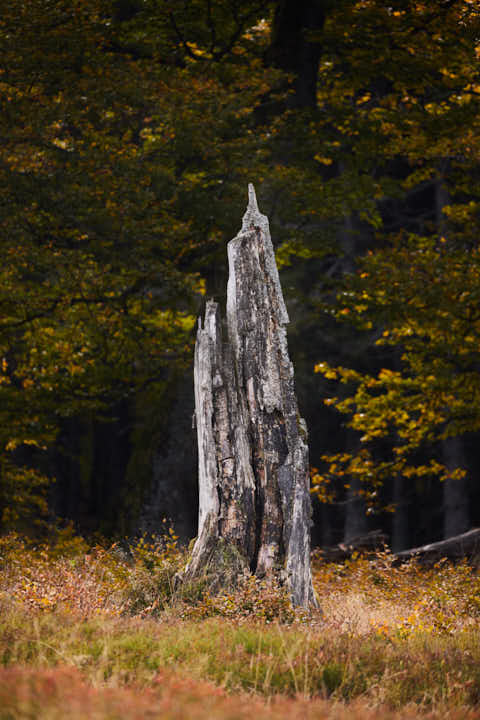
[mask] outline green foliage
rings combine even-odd
[[[299,617],[293,608],[287,590],[274,579],[270,581],[262,580],[246,572],[240,579],[236,587],[231,592],[216,594],[206,591],[197,602],[183,611],[182,617],[189,619],[203,619],[218,616],[240,620],[249,619],[268,623],[277,621],[283,623],[293,622]]]
[[[466,412],[466,396],[478,393],[475,368],[475,303],[480,81],[478,66],[480,14],[470,0],[435,4],[405,0],[388,6],[377,0],[327,2],[324,29],[308,39],[321,45],[316,109],[291,108],[285,74],[265,64],[276,2],[199,0],[181,4],[158,0],[78,0],[61,2],[6,0],[0,20],[0,179],[4,191],[0,205],[0,230],[3,251],[0,272],[0,390],[1,522],[5,528],[44,511],[42,495],[49,472],[42,467],[43,454],[53,445],[65,418],[88,413],[105,418],[115,402],[137,403],[172,381],[176,369],[191,362],[192,328],[205,292],[224,293],[225,243],[238,229],[247,181],[255,180],[271,222],[287,284],[293,287],[308,337],[299,353],[307,366],[316,340],[333,318],[350,319],[369,333],[381,333],[390,360],[379,373],[367,357],[362,375],[338,369],[335,354],[325,377],[342,377],[348,389],[329,403],[352,415],[352,426],[362,434],[364,450],[354,458],[335,457],[326,473],[316,473],[326,481],[354,473],[377,484],[396,474],[445,473],[439,464],[415,463],[411,452],[436,439],[476,429],[478,420]],[[358,274],[344,285],[338,278],[366,245],[373,249]],[[393,455],[385,460],[375,450],[379,441],[388,443]],[[344,339],[337,328],[331,345]],[[330,300],[340,292],[337,311]],[[400,355],[402,367],[391,367]]]
[[[37,530],[46,525],[48,521],[48,505],[46,497],[46,491],[50,482],[49,478],[30,468],[20,468],[12,463],[9,459],[4,457],[0,461],[0,475],[1,479],[0,492],[0,506],[3,510],[1,521],[3,529],[20,528],[27,531],[33,527]]]
[[[143,537],[131,547],[131,569],[126,575],[127,584],[123,591],[124,598],[124,611],[133,614],[138,614],[142,616],[157,615],[172,603],[173,599],[178,595],[179,576],[185,563],[185,552],[177,546],[178,539],[171,527],[164,536],[147,539]]]
[[[338,94],[337,106],[344,109],[343,133],[349,138],[351,160],[364,170],[372,184],[369,194],[381,216],[372,220],[374,245],[337,292],[337,305],[331,312],[339,321],[350,322],[373,337],[370,363],[366,358],[360,370],[319,361],[314,369],[327,379],[344,384],[324,401],[348,417],[348,426],[359,432],[360,452],[325,454],[326,468],[314,474],[315,491],[327,501],[337,478],[349,488],[353,476],[363,481],[362,493],[373,507],[378,501],[378,486],[396,477],[419,478],[431,475],[444,479],[462,476],[462,469],[448,469],[434,456],[437,441],[479,430],[478,359],[476,354],[478,262],[476,243],[479,228],[477,208],[479,193],[477,159],[480,142],[479,123],[478,8],[468,1],[439,7],[410,1],[389,7],[372,2],[351,4],[347,9],[352,23],[343,42],[332,47],[333,58],[322,71]],[[335,66],[343,58],[354,73],[349,93],[346,88],[347,74]],[[369,65],[374,37],[377,50],[375,62]],[[338,28],[332,23],[329,30],[334,39]]]
[[[395,476],[420,477],[431,474],[443,479],[462,476],[461,469],[448,469],[436,460],[419,463],[414,453],[419,449],[427,450],[437,441],[480,429],[480,403],[478,365],[478,279],[480,267],[477,248],[455,246],[444,239],[411,237],[406,241],[368,255],[362,262],[359,274],[351,281],[349,290],[340,299],[339,315],[353,316],[361,324],[381,323],[383,331],[376,341],[376,346],[399,348],[401,365],[399,370],[383,368],[374,375],[321,363],[315,369],[330,379],[339,380],[347,386],[346,396],[329,398],[324,402],[351,416],[349,425],[360,433],[363,449],[354,457],[342,453],[330,458],[330,474],[356,475],[371,486]],[[379,438],[389,442],[390,456],[383,445],[383,460],[379,461],[376,448]],[[321,485],[323,477],[319,474],[316,481]]]
[[[191,362],[193,320],[205,293],[205,272],[226,229],[232,230],[229,207],[232,196],[240,203],[248,172],[246,161],[254,139],[249,128],[254,102],[268,87],[268,75],[259,60],[264,31],[253,28],[261,3],[249,3],[242,11],[209,2],[209,19],[216,27],[210,34],[202,2],[173,12],[169,2],[134,3],[85,1],[51,3],[43,0],[28,3],[6,0],[0,23],[0,86],[1,120],[0,180],[4,191],[0,209],[0,232],[3,249],[0,282],[0,453],[9,472],[2,470],[1,523],[10,527],[28,505],[35,515],[42,498],[25,490],[23,465],[36,466],[38,460],[24,462],[26,443],[38,447],[37,456],[53,443],[64,418],[88,411],[97,414],[146,388],[165,381],[172,368]],[[227,53],[226,63],[205,62]],[[21,495],[17,510],[11,509]]]

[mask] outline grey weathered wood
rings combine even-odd
[[[427,565],[431,565],[444,557],[452,561],[466,558],[477,561],[480,556],[480,528],[473,528],[468,531],[451,538],[422,546],[395,553],[395,561],[399,563],[415,558],[422,564]]]
[[[299,415],[294,387],[294,372],[288,353],[285,325],[289,322],[279,279],[267,218],[259,212],[254,190],[250,184],[248,207],[239,233],[228,245],[229,276],[227,292],[226,338],[222,339],[222,326],[218,305],[213,301],[207,302],[204,324],[199,321],[195,354],[195,393],[199,464],[199,531],[186,572],[186,579],[205,573],[217,578],[218,587],[245,568],[260,577],[278,576],[288,585],[294,604],[304,606],[315,603],[310,568],[310,540],[311,508],[309,486],[307,433],[305,424]]]

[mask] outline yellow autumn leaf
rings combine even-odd
[[[315,160],[320,163],[326,165],[331,165],[334,161],[330,158],[316,154],[314,157]]]

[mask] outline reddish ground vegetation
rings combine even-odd
[[[126,553],[117,547],[90,546],[66,530],[51,544],[36,547],[15,535],[0,539],[0,720],[91,720],[131,720],[138,718],[221,720],[271,720],[308,718],[322,720],[397,720],[408,718],[480,720],[480,577],[477,569],[465,563],[454,566],[442,561],[428,571],[411,562],[396,568],[388,551],[369,557],[357,556],[342,564],[314,562],[314,582],[322,610],[310,613],[294,611],[281,587],[246,576],[235,591],[213,597],[203,585],[181,589],[175,579],[186,559],[173,534],[153,540],[141,540]]]

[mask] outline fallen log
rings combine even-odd
[[[409,549],[392,554],[393,564],[398,565],[415,558],[424,566],[431,566],[443,558],[453,561],[465,559],[480,565],[480,528],[473,528],[467,532],[444,540]],[[350,558],[355,552],[363,554],[374,553],[388,548],[388,536],[377,529],[365,535],[353,538],[347,543],[340,543],[336,545],[315,549],[313,553],[314,558],[323,562],[341,563]]]
[[[480,528],[473,528],[465,533],[440,541],[395,553],[395,559],[394,564],[400,564],[413,558],[417,559],[423,565],[432,565],[444,558],[454,561],[461,560],[465,558],[476,563],[480,557]]]
[[[340,543],[336,545],[319,548],[314,551],[314,558],[319,559],[324,562],[340,563],[350,558],[355,552],[364,554],[367,553],[374,553],[385,549],[388,540],[388,536],[380,530],[376,530],[363,535],[352,538],[346,543]]]

